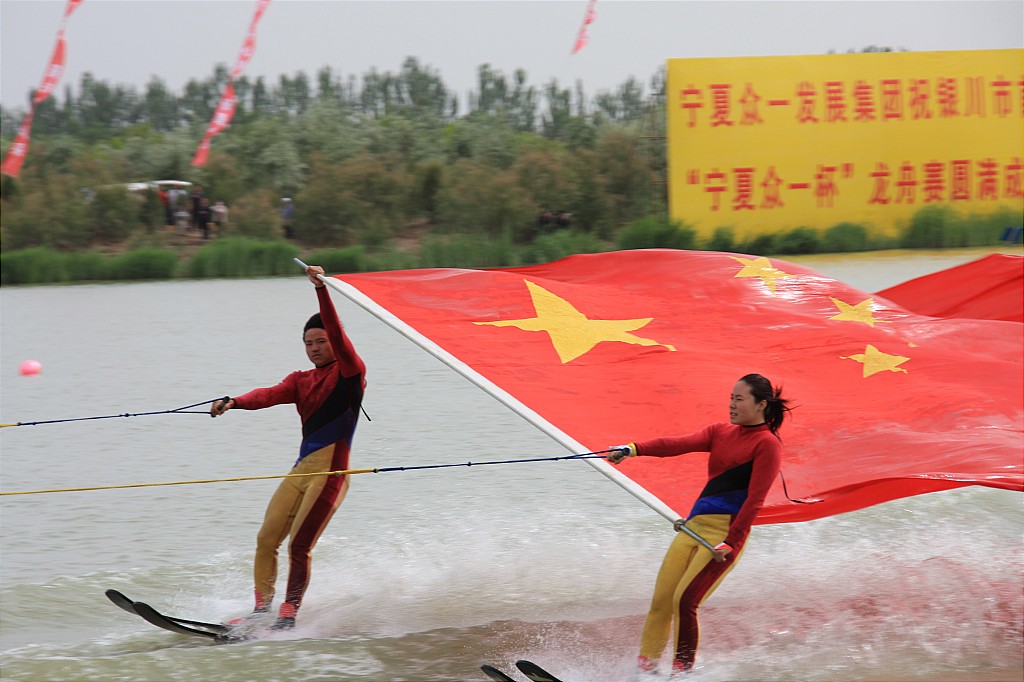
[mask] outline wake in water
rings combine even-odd
[[[264,642],[213,646],[161,631],[107,604],[102,592],[111,586],[177,615],[219,621],[249,608],[249,553],[241,548],[220,554],[207,563],[55,579],[43,585],[3,586],[4,679],[123,679],[125,658],[140,666],[136,680],[161,680],[171,665],[179,675],[199,679],[217,670],[221,680],[272,679],[290,669],[298,680],[314,678],[329,666],[333,680],[483,680],[477,666],[486,661],[512,671],[515,659],[532,659],[571,682],[621,682],[631,670],[660,554],[672,537],[662,521],[634,513],[601,522],[552,505],[551,515],[501,524],[484,508],[473,524],[436,519],[447,531],[439,534],[433,523],[413,534],[401,528],[378,532],[372,545],[366,538],[328,537],[319,546],[313,582],[296,631]],[[702,641],[694,680],[1020,680],[1024,605],[1018,523],[1014,492],[969,489],[911,499],[820,521],[755,528],[747,556],[702,609]],[[985,519],[987,533],[975,532]]]

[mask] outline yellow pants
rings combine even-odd
[[[653,669],[669,641],[670,635],[674,629],[674,667],[686,670],[693,668],[699,639],[698,607],[717,587],[739,559],[745,540],[728,555],[725,563],[714,562],[710,551],[684,532],[679,532],[665,555],[657,578],[649,612],[643,629],[640,652],[640,666]],[[714,546],[725,540],[733,516],[726,514],[709,514],[694,517],[687,522],[686,526]]]
[[[257,608],[267,608],[274,597],[278,568],[278,549],[286,537],[291,537],[289,544],[289,574],[282,614],[294,614],[298,609],[310,579],[311,551],[347,493],[349,485],[348,476],[330,476],[308,476],[283,479],[270,501],[258,536],[254,565],[254,577]],[[330,445],[307,455],[289,472],[294,474],[330,471],[335,445]]]

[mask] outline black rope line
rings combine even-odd
[[[597,458],[602,459],[607,457],[606,453],[616,452],[615,448],[584,453],[562,456],[488,461],[447,464],[373,468],[372,473],[382,473],[400,471],[412,471],[416,470],[479,466],[500,464],[521,463]]]
[[[2,426],[32,426],[46,424],[60,423],[81,421],[146,416],[162,414],[201,414],[208,415],[209,411],[200,411],[190,409],[202,405],[206,405],[223,399],[218,397],[214,399],[200,402],[172,409],[134,413],[124,413],[86,417],[35,421],[29,422],[19,422],[12,424],[5,424]]]

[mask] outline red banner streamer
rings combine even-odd
[[[237,103],[233,82],[242,72],[251,60],[255,50],[255,39],[257,26],[271,0],[260,0],[250,24],[248,32],[235,64],[230,74],[228,82],[202,140],[191,162],[191,166],[202,167],[207,161],[212,138],[226,128],[234,115]]]
[[[572,50],[572,54],[579,52],[589,41],[588,27],[596,18],[595,5],[597,0],[589,0],[583,22],[580,28]]]
[[[52,93],[64,72],[66,53],[65,27],[67,20],[83,0],[68,0],[57,34],[57,41],[40,85],[33,95],[31,110],[26,114],[16,136],[3,161],[0,172],[11,177],[18,177],[28,152],[31,128],[36,107]]]

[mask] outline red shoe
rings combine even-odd
[[[630,679],[630,682],[647,682],[659,679],[657,669],[658,665],[658,661],[644,656],[638,656],[637,661],[637,667]]]
[[[295,606],[286,602],[281,605],[277,619],[271,627],[272,630],[285,630],[294,628],[295,624],[295,618],[297,611]]]
[[[269,611],[269,602],[265,607],[261,608],[257,607],[248,615],[232,619],[224,624],[235,631],[246,631],[251,629],[255,629],[257,622],[266,616]]]
[[[674,682],[682,680],[691,672],[691,668],[686,667],[681,661],[673,660],[672,669],[669,678],[670,682]]]

